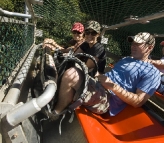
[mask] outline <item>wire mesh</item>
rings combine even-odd
[[[34,38],[34,27],[30,25],[19,24],[17,23],[12,23],[3,21],[3,22],[0,23],[0,40],[1,38],[0,45],[0,65],[1,69],[0,82],[0,86],[7,81],[7,79],[10,75],[10,74],[14,69],[19,62],[25,54],[29,48],[33,44]]]
[[[75,22],[81,22],[84,24],[89,20],[94,20],[98,21],[101,25],[105,25],[109,26],[121,23],[126,21],[129,17],[133,16],[142,17],[147,16],[156,13],[162,12],[164,8],[164,1],[156,0],[157,1],[149,0],[144,1],[140,0],[77,0],[44,0],[42,5],[36,5],[32,4],[37,21],[36,28],[43,30],[43,37],[38,37],[36,40],[36,44],[41,43],[45,37],[48,38],[52,38],[58,43],[62,45],[66,44],[71,38],[71,25]],[[11,71],[16,64],[21,58],[27,50],[33,41],[34,35],[34,26],[26,24],[21,24],[10,22],[4,22],[3,23],[1,19],[0,33],[1,43],[0,42],[1,56],[1,68],[6,66],[6,64],[2,65],[4,63],[7,61],[11,61],[7,69],[0,70],[5,71],[1,76],[1,86],[3,80]],[[117,55],[122,56],[130,56],[130,46],[126,39],[128,35],[133,35],[139,32],[149,32],[152,34],[163,34],[164,32],[163,28],[164,22],[164,17],[159,19],[152,20],[148,23],[143,23],[133,24],[119,28],[114,30],[110,30],[106,31],[104,36],[108,38],[108,42],[105,46],[106,50]],[[23,0],[15,0],[13,1],[5,0],[0,2],[3,9],[11,11],[16,12],[24,13],[25,3]],[[162,56],[161,48],[158,44],[162,41],[163,37],[156,37],[156,43],[155,48],[151,54],[158,59]],[[11,17],[17,20],[25,20],[21,18]],[[6,60],[4,59],[4,55],[7,56]],[[7,52],[8,54],[5,53],[9,50],[12,52]]]
[[[37,15],[43,17],[39,24],[37,26],[43,28],[44,32],[44,36],[40,41],[46,37],[50,37],[54,39],[61,44],[65,44],[71,37],[70,32],[71,24],[76,21],[79,21],[84,23],[89,20],[94,20],[98,21],[102,25],[107,25],[109,26],[121,23],[126,21],[126,19],[132,16],[141,17],[147,16],[156,13],[163,11],[164,7],[164,2],[157,0],[158,1],[148,0],[143,1],[141,0],[100,0],[79,0],[81,1],[73,0],[67,1],[63,0],[59,1],[53,1],[45,0],[42,7],[35,4],[34,9]],[[164,18],[159,19],[153,20],[148,23],[142,23],[130,25],[114,30],[110,30],[105,33],[105,37],[110,37],[107,46],[106,44],[106,49],[115,54],[118,55],[126,56],[130,54],[129,45],[126,40],[127,35],[133,35],[139,32],[149,32],[152,34],[160,34],[164,33],[164,30],[162,29],[164,22]],[[161,52],[161,48],[159,44],[162,38],[156,38],[156,43],[155,47],[156,47],[152,53],[153,57],[159,58],[162,56]],[[41,26],[45,18],[48,26],[47,29]]]

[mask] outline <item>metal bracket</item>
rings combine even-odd
[[[16,127],[8,132],[8,134],[12,143],[28,143],[28,142],[23,131],[22,127],[20,125]]]

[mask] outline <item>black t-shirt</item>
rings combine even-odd
[[[86,42],[85,42],[79,46],[84,53],[89,54],[93,56],[98,58],[99,60],[97,64],[98,64],[98,71],[101,73],[103,73],[105,68],[106,62],[106,54],[104,46],[100,43],[97,43],[95,44],[90,48],[88,43]],[[89,59],[87,58],[83,60],[85,61],[83,62],[85,62]]]

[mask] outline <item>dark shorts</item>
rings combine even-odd
[[[96,80],[90,77],[88,85],[88,91],[86,92],[86,96],[87,95],[83,104],[87,109],[95,113],[100,114],[106,113],[108,110],[110,105],[109,102],[110,96],[111,96],[109,92],[103,88],[101,84]]]

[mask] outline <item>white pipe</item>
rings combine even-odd
[[[29,15],[27,14],[29,14],[27,5],[26,4],[25,2],[25,14]],[[27,22],[28,24],[29,20],[28,18],[27,18],[25,18],[25,22]]]
[[[0,9],[0,13],[4,14],[5,15],[13,16],[27,18],[31,18],[31,15],[19,13],[14,12],[10,12],[2,9],[1,7]]]
[[[21,106],[19,106],[19,107],[12,110],[8,113],[7,112],[6,118],[8,123],[12,126],[14,126],[18,124],[29,117],[40,111],[42,107],[43,107],[49,103],[51,101],[55,94],[57,87],[58,86],[54,83],[53,85],[52,83],[48,85],[43,94],[38,97],[39,98],[34,98],[28,102]]]

